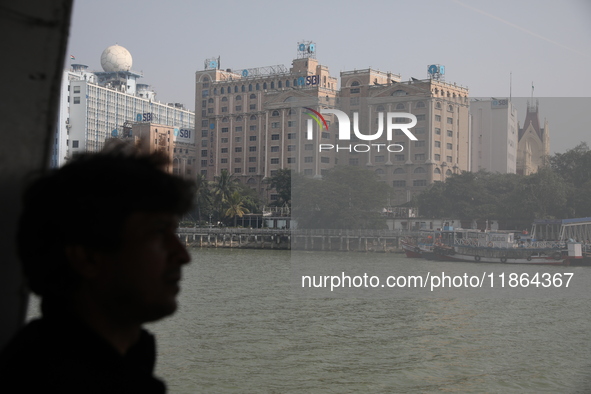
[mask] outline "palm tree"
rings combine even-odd
[[[238,191],[234,191],[227,201],[229,208],[226,210],[225,215],[226,217],[230,217],[234,216],[234,228],[237,224],[237,217],[243,217],[245,214],[250,212],[244,205],[244,198]]]
[[[197,211],[198,221],[201,222],[201,215],[206,208],[211,210],[211,203],[210,192],[208,183],[204,177],[200,174],[197,174],[195,181],[195,204]]]
[[[236,189],[236,179],[225,169],[223,169],[218,177],[217,175],[213,184],[213,191],[215,203],[221,216],[223,204],[227,202],[232,194]]]

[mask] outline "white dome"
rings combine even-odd
[[[109,47],[104,50],[101,56],[101,65],[104,71],[108,72],[127,71],[131,70],[132,62],[132,57],[129,51],[125,48],[118,45],[114,45]]]

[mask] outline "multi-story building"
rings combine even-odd
[[[485,100],[474,99],[470,103],[470,109],[472,136],[471,166],[473,171],[485,170],[489,172],[508,173],[516,173],[517,148],[518,144],[518,131],[517,110],[509,99],[500,99],[492,98]]]
[[[291,168],[307,176],[320,177],[337,164],[364,166],[377,173],[381,179],[395,188],[397,194],[391,197],[392,203],[403,203],[435,181],[442,181],[451,174],[469,169],[469,101],[467,88],[444,82],[442,66],[430,66],[428,79],[402,82],[399,75],[370,69],[341,72],[341,90],[336,79],[331,76],[327,67],[319,64],[315,56],[315,45],[310,42],[298,43],[297,59],[293,60],[291,69],[281,66],[239,70],[221,69],[218,59],[207,59],[204,70],[196,72],[196,126],[201,128],[200,172],[211,180],[224,169],[235,175],[238,179],[263,193],[267,187],[262,181],[282,168]],[[324,114],[325,125],[317,119],[317,125],[311,121],[324,109],[338,109],[345,112],[353,122],[356,112],[359,128],[363,134],[372,134],[386,112],[402,112],[414,114],[418,124],[412,129],[418,140],[412,141],[400,130],[396,130],[393,143],[401,145],[404,150],[398,152],[373,147],[367,151],[346,147],[364,142],[354,136],[350,141],[339,141],[337,116]],[[382,138],[371,143],[387,143],[385,132]],[[320,149],[324,146],[332,145],[334,149]]]
[[[194,130],[194,113],[185,109],[178,103],[168,104],[156,102],[156,94],[148,85],[137,83],[142,74],[131,71],[131,56],[125,48],[115,45],[106,49],[100,59],[104,72],[89,72],[87,66],[80,64],[73,64],[71,69],[64,72],[61,93],[61,103],[51,163],[53,167],[61,166],[70,158],[79,153],[100,151],[107,138],[120,136],[124,123],[132,121],[151,122],[185,130]]]
[[[394,187],[395,193],[390,198],[393,204],[405,203],[435,181],[444,181],[450,175],[470,170],[469,161],[469,108],[468,89],[455,84],[446,83],[442,77],[443,66],[435,65],[429,67],[429,78],[421,80],[412,77],[409,81],[401,81],[399,76],[370,69],[341,72],[340,107],[352,118],[358,112],[359,128],[363,134],[374,134],[380,123],[387,125],[383,117],[388,113],[408,113],[416,116],[417,124],[411,130],[417,141],[412,140],[401,130],[395,130],[392,141],[386,141],[387,134],[383,133],[382,138],[370,143],[395,144],[404,149],[389,149],[373,147],[365,152],[353,149],[343,151],[343,156],[338,160],[346,160],[346,164],[363,166],[374,171],[381,179]],[[402,117],[393,119],[398,123],[405,123],[408,119]],[[369,142],[353,138],[351,144]]]
[[[521,175],[529,175],[536,172],[541,167],[545,165],[545,159],[550,153],[549,123],[545,120],[542,128],[539,118],[539,104],[537,101],[535,106],[528,102],[527,107],[527,111],[524,123],[523,128],[519,128],[517,158],[517,173]]]
[[[201,137],[200,144],[200,173],[210,181],[223,170],[227,170],[237,179],[264,194],[267,187],[262,180],[274,175],[279,168],[291,168],[309,175],[320,175],[324,170],[334,166],[334,153],[318,158],[319,154],[301,137],[299,126],[304,121],[301,106],[318,107],[319,102],[334,102],[337,92],[337,79],[331,76],[327,67],[319,64],[315,57],[314,43],[306,42],[298,45],[298,58],[294,60],[290,70],[283,65],[238,70],[220,69],[219,59],[208,59],[205,64],[205,69],[196,73],[196,125]],[[309,161],[308,156],[314,157]]]

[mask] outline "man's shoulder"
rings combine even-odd
[[[29,323],[21,329],[0,354],[0,393],[7,382],[11,382],[23,388],[23,393],[37,388],[58,387],[64,392],[77,392],[82,384],[86,392],[119,392],[115,387],[137,388],[146,386],[144,392],[163,392],[165,386],[152,375],[155,354],[153,337],[148,332],[143,332],[142,358],[138,357],[130,362],[119,356],[113,348],[83,325],[70,321],[57,322],[52,320],[40,319]]]

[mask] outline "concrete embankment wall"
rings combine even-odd
[[[236,248],[242,248],[298,250],[378,252],[400,252],[399,241],[402,236],[401,234],[389,234],[382,231],[345,231],[341,232],[333,230],[328,231],[316,230],[305,231],[301,230],[294,231],[284,230],[260,229],[180,229],[178,233],[179,238],[189,247]]]

